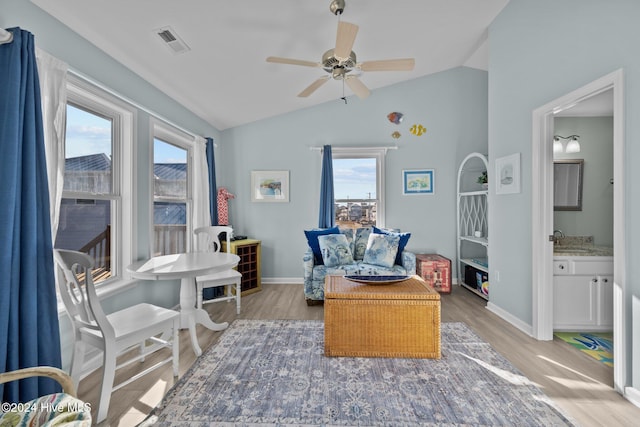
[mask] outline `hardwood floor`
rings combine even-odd
[[[442,322],[464,322],[535,383],[580,426],[627,426],[638,425],[640,418],[640,409],[629,402],[613,390],[613,370],[560,340],[545,342],[534,340],[498,317],[485,308],[485,301],[465,289],[455,286],[451,294],[442,296]],[[323,319],[323,305],[308,307],[303,298],[302,285],[288,285],[266,284],[262,291],[244,297],[242,301],[242,315],[236,316],[235,304],[225,302],[205,305],[215,322],[232,321],[237,318],[252,319]],[[123,426],[134,426],[142,421],[174,383],[170,364],[113,393],[111,400],[108,419],[100,425]],[[97,371],[80,383],[79,397],[92,405],[95,415],[97,407],[98,389],[101,371]],[[180,331],[180,376],[184,374],[195,360],[187,331]],[[214,332],[198,326],[199,344],[204,349],[215,343],[222,332]],[[130,370],[120,373],[117,379],[126,378],[140,368],[134,363]],[[155,359],[151,357],[143,363],[151,365]]]

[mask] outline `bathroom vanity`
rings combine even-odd
[[[554,252],[553,270],[554,274],[554,319],[553,324],[554,330],[563,331],[610,331],[613,327],[613,256],[612,247],[584,246],[566,247],[556,246]]]

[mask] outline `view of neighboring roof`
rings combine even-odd
[[[65,159],[65,170],[70,171],[103,171],[111,169],[111,159],[104,153],[97,154],[94,154],[70,158]]]
[[[155,178],[166,180],[186,180],[187,167],[186,163],[154,163],[154,174]]]

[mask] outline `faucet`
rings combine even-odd
[[[564,238],[565,236],[561,229],[560,231],[558,228],[558,230],[554,230],[553,234],[554,238],[554,244],[557,244],[559,238]],[[556,237],[556,235],[557,234],[560,236]]]

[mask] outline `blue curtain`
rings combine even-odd
[[[333,174],[332,159],[332,152],[330,144],[323,147],[323,154],[320,197],[319,222],[319,228],[329,228],[334,226],[335,213],[334,196]]]
[[[217,192],[216,177],[215,166],[214,143],[213,139],[207,136],[206,141],[206,154],[208,167],[209,177],[210,206],[211,224],[214,225],[219,225],[217,203]]]
[[[61,367],[60,340],[53,263],[49,200],[39,84],[33,34],[13,27],[13,42],[0,45],[0,201],[0,309],[0,368],[2,372],[40,365]],[[51,379],[32,378],[6,384],[0,390],[0,400],[12,402],[25,401],[61,390]]]
[[[219,225],[217,201],[217,195],[216,174],[215,169],[214,140],[208,136],[206,139],[206,154],[209,177],[210,211],[211,221],[211,225]],[[206,300],[212,299],[224,295],[224,287],[218,287],[216,288],[207,288],[203,289],[203,299]]]

